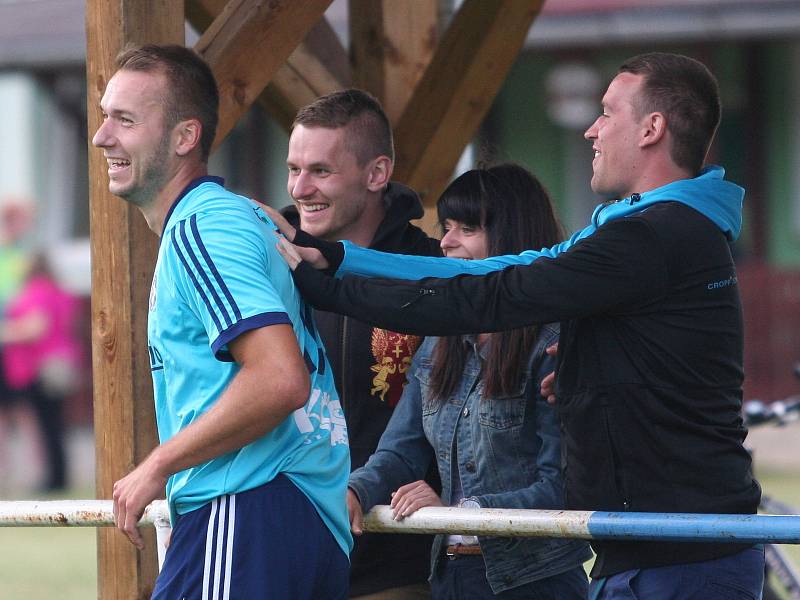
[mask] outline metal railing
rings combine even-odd
[[[393,520],[391,507],[377,505],[365,517],[363,530],[375,532],[420,533],[454,533],[511,537],[553,537],[591,540],[608,539],[693,542],[722,542],[800,544],[800,515],[738,515],[663,513],[632,513],[591,511],[488,509],[474,509],[443,507],[425,507],[400,521]],[[108,500],[66,500],[62,501],[0,501],[0,526],[49,526],[82,527],[114,526],[112,502]],[[162,564],[170,525],[166,501],[156,501],[148,506],[139,525],[156,526],[159,566]]]

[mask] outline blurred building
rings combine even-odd
[[[705,62],[719,77],[724,105],[723,123],[709,160],[726,166],[729,178],[747,188],[745,231],[734,247],[745,305],[747,395],[771,399],[796,391],[790,367],[800,359],[800,121],[800,0],[548,0],[529,34],[527,43],[471,149],[477,159],[519,161],[535,171],[548,185],[568,229],[582,227],[597,200],[590,191],[591,148],[581,135],[598,114],[601,95],[623,58],[645,51],[661,50],[686,53]],[[13,191],[38,198],[45,208],[39,235],[50,244],[88,236],[86,155],[84,2],[80,0],[0,0],[0,195]],[[286,133],[258,108],[245,117],[212,159],[212,171],[225,176],[233,188],[279,205],[286,204],[285,171]],[[326,15],[347,45],[347,0],[335,0]],[[443,15],[453,10],[460,0],[441,0]],[[87,261],[83,259],[83,271],[73,279],[88,282]],[[187,28],[189,44],[197,35]]]

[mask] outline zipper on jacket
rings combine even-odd
[[[432,289],[426,288],[420,288],[418,291],[418,295],[413,299],[400,306],[400,310],[406,308],[413,304],[419,300],[423,297],[429,295],[436,295],[436,291]]]
[[[609,416],[604,409],[604,417],[606,434],[611,452],[612,456],[612,464],[614,471],[614,477],[616,486],[621,498],[623,509],[625,512],[631,509],[629,500],[622,470],[622,460],[613,438],[610,425]]]
[[[340,378],[341,382],[341,396],[340,401],[343,413],[347,415],[349,410],[347,388],[347,375],[346,364],[347,358],[348,326],[348,317],[342,316],[341,355],[341,374]]]
[[[628,511],[631,509],[630,502],[622,471],[623,465],[621,456],[616,446],[612,435],[610,419],[607,410],[603,408],[603,416],[606,435],[611,452],[612,464],[614,471],[615,485],[622,501],[623,510]],[[592,334],[591,341],[596,356],[605,356],[600,353],[596,337]],[[601,377],[603,382],[606,382],[605,374],[605,370],[601,368]]]

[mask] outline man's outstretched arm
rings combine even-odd
[[[305,298],[317,308],[353,316],[368,323],[396,331],[424,335],[448,335],[500,331],[540,323],[552,322],[606,312],[663,293],[668,279],[661,249],[647,224],[635,220],[607,225],[557,258],[536,260],[532,265],[515,267],[481,276],[461,276],[449,279],[425,279],[415,282],[347,277],[339,280],[328,277],[302,262],[294,272],[295,279]]]

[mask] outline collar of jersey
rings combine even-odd
[[[204,183],[214,183],[224,187],[224,179],[216,176],[204,176],[193,179],[181,192],[171,206],[166,216],[164,223],[164,232],[166,231],[173,213],[183,198],[190,192]]]

